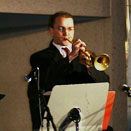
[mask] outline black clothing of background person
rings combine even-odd
[[[44,91],[44,92],[49,91],[51,91],[54,86],[57,85],[61,85],[87,83],[105,82],[109,82],[109,76],[104,73],[106,72],[101,71],[97,71],[94,67],[90,68],[90,72],[83,64],[80,64],[79,59],[78,57],[74,59],[70,64],[68,58],[68,57],[63,58],[56,47],[52,44],[52,40],[51,42],[49,48],[43,50],[36,53],[31,56],[30,61],[32,68],[32,69],[38,67],[39,67],[40,71],[40,89]],[[33,129],[39,129],[40,125],[40,117],[38,103],[38,95],[37,84],[35,80],[34,80],[29,83],[28,93],[31,111],[32,121],[33,125]]]

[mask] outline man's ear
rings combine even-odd
[[[49,30],[49,31],[52,37],[53,35],[54,37],[54,29],[50,27]]]

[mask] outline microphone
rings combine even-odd
[[[130,88],[127,84],[123,84],[121,88],[123,92],[127,92],[127,94],[130,98],[131,96],[131,86]]]
[[[61,124],[59,128],[59,131],[64,131],[67,127],[72,121],[77,124],[80,122],[81,118],[81,110],[78,108],[75,108],[71,109],[64,120]]]
[[[33,68],[29,74],[24,77],[26,82],[31,82],[33,78],[37,75],[37,71],[39,70],[39,67],[35,67],[37,68]]]

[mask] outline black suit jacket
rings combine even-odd
[[[90,68],[90,72],[84,65],[80,64],[78,56],[77,58],[75,58],[70,64],[68,57],[64,58],[61,55],[55,46],[51,43],[50,44],[49,48],[43,50],[36,53],[31,56],[30,61],[32,68],[32,69],[38,67],[39,67],[40,71],[40,89],[45,92],[47,91],[51,91],[54,86],[56,85],[73,84],[87,83],[104,82],[109,82],[109,77],[103,72],[97,71],[94,67]],[[34,129],[39,128],[40,122],[39,116],[39,112],[38,105],[36,109],[36,105],[38,104],[37,94],[39,93],[37,88],[37,84],[35,80],[29,83],[28,94],[30,102],[32,116],[33,126]]]

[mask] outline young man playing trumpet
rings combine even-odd
[[[31,56],[30,61],[32,68],[32,69],[38,67],[39,67],[40,71],[40,89],[45,91],[43,92],[51,91],[52,89],[55,85],[74,84],[86,83],[105,82],[109,82],[109,77],[103,71],[99,71],[94,68],[94,66],[90,67],[90,66],[87,61],[91,61],[90,58],[90,54],[89,52],[87,56],[85,53],[86,48],[85,50],[86,45],[82,40],[78,39],[74,41],[74,31],[75,33],[74,26],[74,20],[72,15],[66,12],[58,12],[56,13],[50,17],[49,22],[49,31],[52,37],[52,39],[48,48],[35,53]],[[34,105],[37,104],[37,100],[33,102],[33,99],[31,99],[32,95],[35,95],[35,91],[30,91],[33,90],[32,86],[34,86],[34,82],[32,82],[28,85],[32,88],[29,88],[29,94],[31,111],[33,123],[33,129],[38,129],[40,126],[40,122],[39,109]]]

